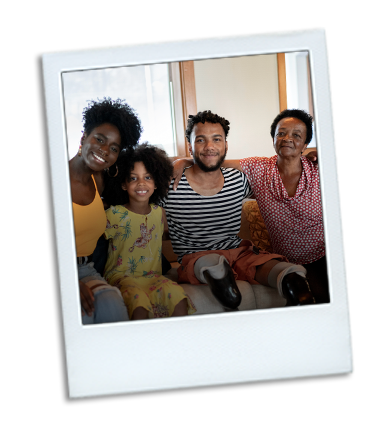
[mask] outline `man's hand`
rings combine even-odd
[[[313,162],[317,163],[318,162],[317,159],[317,151],[315,150],[316,151],[312,151],[307,154],[306,157],[307,158]]]
[[[193,159],[189,158],[180,158],[182,159],[178,159],[173,162],[174,171],[173,176],[174,179],[173,190],[176,191],[178,186],[179,182],[181,179],[184,169],[193,165]]]
[[[85,315],[85,311],[90,317],[94,311],[94,296],[90,288],[83,283],[84,282],[79,281],[80,293],[80,298],[82,310],[82,315]]]

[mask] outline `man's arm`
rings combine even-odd
[[[177,158],[173,163],[174,170],[173,177],[174,179],[173,190],[176,191],[184,170],[184,169],[189,167],[193,165],[194,162],[192,158]],[[225,160],[222,165],[226,168],[234,168],[239,170],[242,171],[241,165],[240,164],[240,160]]]
[[[317,150],[315,150],[310,152],[309,152],[305,157],[312,161],[313,162],[317,163],[318,162],[317,157]]]

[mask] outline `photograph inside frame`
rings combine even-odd
[[[308,50],[279,53],[62,72],[62,85],[76,245],[78,272],[83,325],[125,321],[324,304],[330,302],[318,161],[309,55]],[[171,178],[177,174],[177,191]]]

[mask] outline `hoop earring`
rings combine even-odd
[[[114,176],[110,175],[109,171],[109,167],[107,170],[106,168],[106,171],[109,177],[113,178],[117,176],[119,171],[118,168],[117,164],[115,164],[116,166],[116,172]]]

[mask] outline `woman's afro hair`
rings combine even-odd
[[[93,129],[105,123],[111,124],[118,128],[121,138],[121,145],[122,149],[128,147],[134,146],[138,143],[142,130],[141,123],[136,113],[124,100],[118,99],[114,101],[109,97],[104,97],[103,100],[99,100],[97,101],[91,100],[88,105],[83,111],[83,126],[87,136],[91,133]]]
[[[313,134],[312,121],[313,123],[313,117],[309,114],[303,110],[295,109],[286,109],[276,116],[276,117],[271,125],[270,132],[272,139],[274,139],[277,125],[282,119],[287,118],[296,118],[300,120],[305,124],[307,131],[305,144],[308,145],[312,138]]]
[[[133,148],[129,148],[121,152],[116,163],[118,167],[118,173],[116,177],[105,179],[105,189],[102,196],[109,205],[122,205],[128,203],[129,199],[127,191],[122,189],[122,184],[129,181],[131,172],[134,168],[135,162],[143,162],[147,171],[154,179],[156,189],[149,199],[150,203],[158,204],[167,194],[170,182],[173,175],[173,166],[165,151],[149,144],[145,142]]]
[[[223,117],[221,117],[217,114],[213,114],[210,110],[206,110],[208,111],[199,112],[195,115],[189,115],[187,126],[185,133],[187,139],[190,144],[190,136],[192,132],[195,125],[199,123],[203,123],[207,122],[212,123],[218,123],[222,126],[225,133],[225,137],[227,137],[230,128],[229,126],[230,122]]]

